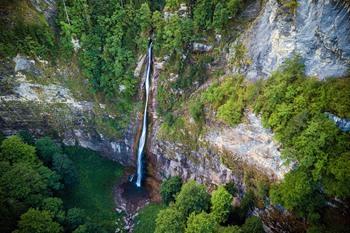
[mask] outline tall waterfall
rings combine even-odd
[[[143,121],[142,132],[140,136],[137,155],[137,178],[136,182],[137,188],[141,186],[143,172],[143,168],[142,159],[145,145],[147,129],[147,111],[149,95],[150,81],[151,70],[152,60],[152,42],[150,42],[148,48],[147,56],[148,60],[146,73],[145,84],[146,98],[144,112],[143,117]]]

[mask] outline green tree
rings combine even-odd
[[[17,163],[10,168],[0,179],[0,186],[5,193],[6,193],[8,197],[17,200],[22,201],[28,205],[36,205],[48,194],[47,189],[48,187],[47,180],[43,177],[34,169],[29,165],[25,163]]]
[[[350,196],[350,153],[346,152],[335,158],[332,158],[329,163],[327,168],[326,169],[326,174],[327,175],[323,176],[323,181],[325,188],[326,193],[330,195],[336,195],[336,196],[345,198]]]
[[[231,210],[232,206],[232,201],[233,197],[232,196],[223,186],[219,186],[218,189],[212,192],[211,201],[211,213],[216,221],[219,223],[225,223]]]
[[[167,205],[171,202],[175,200],[176,195],[180,192],[182,184],[182,181],[180,177],[178,176],[175,176],[171,177],[162,182],[160,189],[160,193],[162,197],[162,199]]]
[[[77,228],[79,225],[83,225],[86,220],[86,215],[84,210],[79,208],[72,208],[67,211],[66,220],[66,221],[68,225],[69,229],[73,230]]]
[[[183,185],[180,192],[177,196],[175,205],[180,211],[185,216],[189,216],[189,214],[193,212],[197,213],[208,210],[209,206],[210,197],[206,190],[204,185],[199,184],[192,180],[190,181],[189,181]]]
[[[184,232],[185,226],[185,218],[181,212],[175,208],[174,207],[170,207],[168,208],[160,211],[157,217],[156,222],[156,226],[155,233],[179,233]]]
[[[24,143],[20,137],[16,136],[11,136],[3,141],[0,148],[1,153],[0,157],[1,161],[7,161],[11,164],[21,162],[33,164],[36,162],[35,148],[34,147]]]
[[[22,130],[18,132],[18,136],[22,139],[23,142],[29,145],[33,145],[35,144],[35,140],[31,133],[27,130]]]
[[[208,0],[197,0],[195,6],[193,13],[194,23],[196,27],[197,28],[201,30],[205,30],[211,26],[213,14],[212,3],[212,1]]]
[[[44,162],[44,163],[49,165],[52,163],[53,155],[57,153],[62,153],[62,148],[55,143],[51,138],[47,137],[43,137],[43,138],[38,139],[35,144],[39,156]]]
[[[53,170],[57,172],[62,178],[64,184],[69,186],[75,184],[78,180],[77,176],[78,177],[76,169],[73,163],[66,154],[56,154],[58,153],[54,154],[52,164]]]
[[[248,218],[247,218],[245,222],[242,226],[241,229],[242,229],[242,233],[264,233],[263,225],[259,217],[253,216]]]
[[[226,25],[229,19],[229,13],[228,9],[224,7],[224,5],[220,2],[216,4],[214,14],[212,26],[215,30],[217,33],[221,33],[224,28]]]
[[[192,213],[189,217],[187,221],[187,226],[185,230],[185,233],[214,233],[216,228],[216,223],[215,219],[213,219],[212,215],[209,214],[204,212],[202,212],[198,214]]]
[[[58,233],[63,232],[63,229],[57,222],[53,221],[53,219],[51,213],[47,211],[40,211],[36,209],[30,208],[27,212],[22,215],[20,219],[18,225],[18,229],[13,233]]]
[[[48,197],[43,200],[41,205],[41,209],[50,212],[54,220],[61,224],[63,224],[65,220],[65,213],[63,207],[63,203],[62,199],[55,197]]]
[[[297,170],[290,172],[286,175],[284,180],[280,184],[272,186],[272,188],[270,191],[270,196],[272,203],[278,203],[282,205],[289,210],[294,211],[301,216],[306,216],[316,214],[315,210],[322,206],[324,201],[317,190],[317,185],[309,174],[301,169],[297,169]]]

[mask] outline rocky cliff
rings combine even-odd
[[[48,61],[32,60],[23,56],[18,56],[11,61],[2,61],[1,67],[0,78],[1,91],[0,98],[0,130],[7,135],[14,134],[21,130],[28,130],[37,136],[50,135],[62,140],[65,145],[79,145],[83,147],[102,152],[102,154],[125,165],[134,165],[134,157],[132,151],[134,136],[135,133],[133,124],[119,137],[119,133],[113,130],[113,126],[108,125],[108,121],[113,121],[116,117],[112,112],[107,110],[108,106],[102,102],[97,101],[87,95],[83,97],[83,90],[87,88],[86,80],[79,78],[79,71],[71,66],[51,66]]]
[[[336,1],[322,1],[300,0],[294,13],[275,0],[270,0],[263,4],[259,1],[253,1],[241,14],[241,19],[250,21],[248,28],[242,32],[233,45],[241,43],[246,47],[248,61],[243,70],[248,80],[254,80],[267,77],[287,59],[298,53],[304,61],[307,75],[316,76],[321,79],[329,77],[339,77],[347,75],[350,62],[350,12],[347,4]],[[155,176],[161,179],[178,174],[184,179],[194,179],[203,183],[216,184],[222,184],[234,180],[238,186],[244,188],[244,176],[253,170],[257,176],[265,176],[272,180],[281,179],[292,167],[285,164],[280,155],[280,146],[274,139],[273,133],[262,126],[260,118],[247,109],[244,122],[234,127],[229,127],[218,124],[208,124],[204,132],[198,139],[198,147],[194,148],[184,143],[162,137],[160,127],[162,120],[155,116],[152,128],[153,133],[149,137],[150,160],[154,160]],[[346,127],[346,119],[338,119],[338,127]],[[241,68],[236,67],[229,69],[228,74],[236,73]],[[228,60],[235,56],[235,52],[233,48],[227,56]],[[185,124],[191,124],[190,118]],[[156,77],[158,72],[163,72],[156,69]]]
[[[288,58],[296,54],[301,55],[306,67],[306,74],[312,76],[316,76],[322,79],[328,77],[337,77],[346,75],[348,71],[350,62],[350,6],[345,1],[325,0],[313,1],[315,0],[298,0],[298,6],[294,13],[292,9],[285,8],[278,0],[268,0],[261,10],[259,15],[253,22],[248,30],[244,32],[240,39],[242,43],[246,46],[251,63],[246,69],[247,78],[255,80],[260,77],[267,77],[283,63]]]

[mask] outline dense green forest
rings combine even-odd
[[[36,140],[25,130],[16,135],[2,140],[0,148],[1,158],[0,164],[1,170],[0,186],[1,204],[0,209],[1,213],[0,232],[37,233],[44,233],[73,232],[77,233],[90,232],[113,232],[116,226],[115,222],[118,217],[113,209],[112,187],[116,181],[122,174],[121,167],[88,150],[74,147],[67,147],[63,148],[47,137],[40,138]]]
[[[182,184],[181,178],[173,177],[163,181],[161,188],[162,204],[149,206],[141,211],[135,232],[171,232],[239,232],[246,233],[263,232],[261,220],[251,215],[255,207],[264,208],[273,206],[290,212],[312,232],[349,232],[349,225],[344,219],[349,217],[349,213],[332,212],[329,203],[336,199],[345,205],[349,204],[350,191],[350,132],[343,132],[324,113],[329,112],[343,118],[350,118],[350,77],[332,78],[321,81],[314,77],[306,77],[302,59],[297,54],[265,80],[249,82],[241,74],[225,75],[222,67],[211,71],[208,67],[226,49],[225,44],[239,35],[231,27],[245,24],[237,17],[248,1],[238,0],[171,0],[163,1],[121,0],[66,0],[58,1],[57,17],[53,27],[49,25],[42,14],[36,13],[26,0],[5,0],[0,3],[1,10],[8,15],[0,19],[0,29],[11,27],[7,30],[0,30],[0,58],[13,57],[19,53],[37,58],[50,60],[53,64],[77,62],[82,74],[89,82],[87,87],[91,93],[103,96],[119,113],[115,127],[123,130],[130,119],[130,113],[136,105],[139,80],[135,78],[133,73],[140,55],[145,53],[149,38],[153,40],[155,57],[167,57],[167,62],[160,76],[157,96],[158,106],[157,111],[162,119],[161,131],[168,139],[197,148],[199,136],[205,131],[206,123],[214,120],[226,126],[235,126],[244,120],[244,111],[248,109],[261,116],[263,125],[274,132],[276,140],[281,143],[282,155],[293,169],[286,175],[283,181],[273,184],[267,182],[245,183],[245,194],[239,193],[233,184],[219,187],[209,194],[206,187],[192,181]],[[0,231],[24,233],[41,232],[111,232],[115,229],[114,219],[120,218],[111,209],[110,184],[96,185],[106,179],[115,181],[120,175],[122,168],[97,159],[92,152],[74,148],[61,147],[51,139],[46,137],[35,140],[24,131],[17,135],[2,139],[0,150],[0,180],[1,214]],[[243,67],[251,62],[246,55],[246,48],[241,44],[235,44],[235,56],[226,65]],[[192,44],[198,41],[215,42],[218,33],[223,39],[211,53],[195,53]],[[188,131],[186,113],[194,120],[196,128],[195,136],[182,133]],[[280,3],[294,15],[297,1],[284,1]],[[178,13],[181,3],[185,3],[189,9],[187,13]],[[232,207],[231,203],[236,196],[242,199],[240,205]],[[212,82],[206,89],[196,92],[198,88],[208,80]],[[170,83],[171,74],[177,75],[177,79]],[[98,176],[90,173],[93,168]]]

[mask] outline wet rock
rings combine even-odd
[[[328,118],[335,122],[338,127],[343,131],[345,132],[349,132],[350,130],[350,119],[347,119],[341,118],[331,113],[327,112],[325,113]]]

